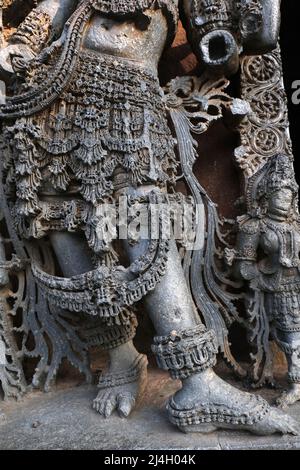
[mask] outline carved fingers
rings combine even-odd
[[[16,44],[12,44],[0,50],[0,79],[7,83],[9,83],[15,74],[26,66],[26,63],[33,59],[35,55],[33,51],[27,46],[23,44],[18,45]]]

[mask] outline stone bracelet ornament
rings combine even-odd
[[[36,53],[40,51],[43,46],[45,46],[49,38],[51,30],[51,18],[46,12],[40,11],[36,9],[31,12],[12,35],[9,40],[9,44],[22,44],[26,45]]]

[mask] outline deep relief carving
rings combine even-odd
[[[33,10],[26,18],[23,23],[19,26],[18,30],[10,37],[10,44],[24,44],[28,46],[35,52],[39,52],[41,46],[46,45],[50,35],[50,31],[51,19],[49,15],[44,12],[40,12]]]
[[[252,356],[255,360],[253,369],[255,381],[260,384],[268,380],[272,382],[272,360],[269,342],[269,332],[287,357],[289,369],[288,376],[291,383],[299,384],[299,349],[298,340],[300,329],[300,296],[300,259],[299,255],[300,247],[300,218],[298,210],[298,186],[295,179],[292,161],[287,155],[275,155],[249,180],[248,189],[248,215],[240,219],[238,241],[235,261],[238,275],[249,282],[250,292],[247,300],[250,340],[256,347],[256,353]],[[289,404],[299,399],[298,391],[292,388],[290,392],[285,394],[278,400],[281,405]]]
[[[138,353],[133,343],[137,322],[135,312],[138,301],[144,299],[156,331],[153,348],[159,366],[182,381],[182,388],[169,403],[169,417],[181,430],[205,432],[218,428],[246,429],[255,433],[297,433],[293,420],[271,408],[266,401],[235,389],[216,376],[212,369],[219,350],[230,366],[242,377],[246,374],[232,355],[228,338],[228,326],[240,319],[233,302],[237,297],[228,291],[236,286],[220,269],[216,254],[227,245],[217,208],[195,176],[193,168],[198,155],[195,135],[203,134],[215,121],[224,118],[240,122],[248,111],[247,102],[231,99],[225,91],[229,83],[223,76],[237,71],[241,43],[246,46],[252,34],[268,50],[272,49],[270,37],[279,26],[278,2],[268,3],[263,17],[260,2],[182,1],[190,41],[201,52],[206,71],[199,77],[174,78],[163,91],[159,84],[157,68],[161,53],[174,37],[179,13],[177,0],[110,0],[85,0],[79,3],[65,0],[58,3],[63,19],[57,24],[57,10],[46,16],[42,4],[21,24],[0,57],[0,73],[7,79],[11,95],[0,108],[0,117],[3,125],[1,171],[1,204],[7,233],[1,270],[5,289],[2,298],[10,306],[3,314],[4,319],[20,316],[18,359],[35,358],[37,362],[32,384],[48,390],[64,357],[91,381],[88,353],[89,346],[99,346],[109,351],[110,368],[99,377],[98,394],[93,403],[94,410],[107,418],[116,410],[122,416],[128,416],[146,386],[147,358]],[[164,237],[164,226],[174,202],[183,210],[188,206],[193,236],[176,237],[173,218],[169,237]],[[156,229],[151,228],[146,237],[133,228],[137,213],[141,215],[143,205],[148,219],[151,213],[151,204],[159,208]],[[120,197],[125,198],[128,217],[114,231],[112,215],[106,221],[102,211],[104,204],[114,205],[119,220],[121,215]],[[1,342],[1,356],[8,356],[12,350],[3,328],[5,353]],[[268,31],[269,11],[274,19],[274,26],[264,40],[263,27]],[[146,57],[140,55],[130,34],[137,38]],[[175,192],[178,179],[183,179],[185,193]],[[86,39],[92,28],[96,39],[92,48]],[[18,63],[12,61],[16,44],[19,54]],[[217,70],[220,78],[210,78],[210,73]],[[124,39],[125,49],[120,48],[120,33]],[[119,236],[125,225],[127,237]],[[19,386],[19,378],[9,387]],[[184,229],[185,218],[178,227]],[[213,57],[204,55],[211,50]]]
[[[277,154],[284,154],[292,156],[292,148],[289,133],[289,127],[287,111],[287,102],[283,84],[281,58],[279,46],[277,50],[270,54],[264,56],[244,57],[241,63],[242,69],[241,74],[241,93],[243,98],[248,101],[251,107],[252,113],[246,118],[240,131],[242,145],[236,150],[235,155],[237,161],[247,178],[255,174],[268,159]]]
[[[238,239],[236,252],[230,256],[235,259],[236,274],[247,281],[249,289],[246,298],[248,340],[253,347],[252,358],[253,362],[251,373],[254,385],[258,387],[267,383],[274,384],[273,355],[270,343],[271,339],[275,340],[288,359],[288,377],[292,384],[289,390],[278,400],[278,404],[283,407],[300,399],[297,387],[298,367],[298,348],[297,337],[299,329],[298,280],[299,255],[298,242],[299,232],[298,187],[294,176],[292,147],[290,142],[287,101],[283,83],[280,49],[279,45],[275,51],[264,56],[244,57],[242,61],[241,91],[243,99],[247,100],[251,106],[252,112],[245,118],[240,127],[241,145],[235,152],[236,159],[243,172],[245,183],[245,199],[247,210],[247,215],[239,219]]]

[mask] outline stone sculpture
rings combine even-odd
[[[177,0],[64,0],[42,0],[23,22],[0,53],[1,76],[7,83],[11,95],[0,110],[3,127],[1,170],[1,195],[6,234],[2,244],[2,276],[1,347],[4,351],[1,380],[7,396],[20,396],[26,388],[21,362],[27,356],[39,358],[32,384],[48,389],[64,356],[90,378],[87,350],[93,344],[109,350],[110,363],[108,372],[100,377],[94,409],[107,418],[116,409],[121,416],[128,416],[146,384],[147,358],[136,351],[132,341],[136,327],[135,304],[142,299],[156,330],[152,348],[159,366],[182,381],[182,388],[168,403],[169,420],[184,432],[210,432],[218,428],[243,429],[259,434],[297,433],[295,423],[260,397],[239,391],[218,378],[213,370],[218,348],[238,373],[244,374],[231,355],[225,319],[237,315],[230,296],[219,286],[227,283],[214,262],[215,236],[222,242],[216,209],[192,172],[197,153],[193,134],[200,134],[224,114],[240,122],[248,109],[244,102],[231,100],[224,90],[228,82],[222,77],[236,72],[242,47],[250,53],[264,53],[276,46],[279,26],[279,1],[182,0],[179,6]],[[119,224],[116,237],[109,220],[104,223],[103,206],[113,203],[121,215],[121,199],[126,201],[126,211],[132,219],[144,206],[149,216],[153,205],[191,207],[196,236],[192,250],[187,239],[179,240],[186,253],[181,260],[175,239],[163,237],[164,210],[159,212],[156,237],[152,232],[144,239],[130,232],[128,237],[120,235],[125,225]],[[163,93],[158,81],[157,66],[163,50],[171,44],[178,23],[179,7],[191,44],[205,71],[204,76],[173,79]],[[11,334],[11,316],[21,315],[22,346],[18,348]],[[184,176],[190,197],[174,191],[178,173]],[[177,135],[172,136],[167,119],[168,113]],[[13,257],[6,261],[9,247]],[[204,317],[206,326],[200,321],[200,314]]]
[[[256,311],[261,319],[267,318],[274,339],[285,354],[288,362],[288,377],[291,384],[289,391],[285,392],[278,400],[278,405],[284,407],[299,400],[299,270],[299,233],[298,186],[295,180],[291,158],[284,155],[278,155],[271,158],[260,171],[250,178],[247,197],[249,210],[248,215],[240,219],[236,261],[236,269],[239,276],[250,282],[252,293],[249,299],[249,313]],[[270,330],[265,326],[265,334]]]
[[[278,45],[272,52],[259,56],[244,56],[241,61],[241,96],[251,106],[251,111],[239,126],[241,144],[235,151],[236,161],[241,170],[243,177],[244,195],[247,217],[256,218],[263,210],[258,210],[259,202],[256,197],[255,182],[261,180],[261,175],[267,179],[267,169],[273,160],[278,161],[278,174],[290,175],[290,185],[295,188],[295,183],[292,165],[293,161],[292,145],[289,130],[287,98],[284,87],[280,49]],[[275,338],[269,315],[264,307],[263,296],[260,290],[251,288],[246,294],[247,318],[241,319],[248,332],[248,339],[251,346],[251,353],[252,363],[249,373],[253,387],[261,387],[268,384],[272,386],[276,385],[274,378],[274,349],[271,345],[270,340]],[[294,214],[293,218],[297,219],[297,208],[294,204]],[[282,171],[282,165],[286,161],[285,168],[290,171]],[[229,259],[234,257],[234,253],[228,251]],[[285,190],[283,184],[283,192],[281,197],[285,197]],[[297,283],[297,276],[295,272],[294,282]],[[262,198],[263,202],[267,198]]]

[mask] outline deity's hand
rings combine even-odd
[[[0,50],[0,79],[7,83],[11,81],[16,72],[20,70],[24,65],[35,57],[35,53],[31,49],[31,48],[24,44],[12,44],[5,47]]]

